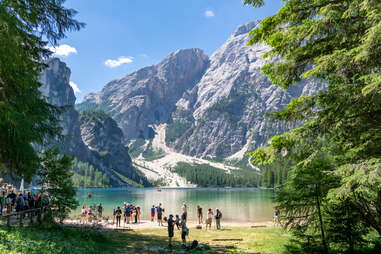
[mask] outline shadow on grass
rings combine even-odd
[[[117,248],[117,253],[184,253],[241,253],[233,247],[235,246],[207,245],[199,242],[199,246],[192,250],[186,250],[181,246],[181,242],[177,239],[172,242],[173,247],[168,249],[168,237],[151,234],[142,234],[138,232],[132,231],[123,232],[109,231],[107,234],[114,240]],[[191,241],[187,241],[187,246],[191,245]]]
[[[69,227],[57,225],[46,225],[42,226],[14,227],[0,226],[0,253],[41,254],[93,254],[116,253],[120,254],[125,253],[218,253],[241,253],[232,246],[227,246],[208,245],[200,243],[196,249],[189,251],[184,250],[181,246],[181,242],[177,239],[173,239],[173,246],[170,250],[168,247],[168,237],[152,234],[144,234],[134,231],[120,231],[100,229],[88,227]],[[192,242],[188,241],[188,247]]]

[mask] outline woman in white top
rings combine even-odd
[[[207,218],[205,224],[206,222],[206,230],[208,227],[209,224],[209,229],[211,229],[212,222],[213,216],[213,212],[211,208],[209,208],[207,214]]]
[[[86,206],[84,203],[81,210],[81,223],[84,223],[86,221],[86,217],[87,211],[86,210]]]

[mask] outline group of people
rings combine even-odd
[[[133,204],[127,203],[125,202],[121,209],[120,205],[115,209],[113,209],[113,223],[114,225],[116,221],[116,227],[120,227],[122,214],[124,218],[124,224],[128,224],[133,223],[137,224],[140,223],[141,213],[141,208],[138,206],[134,206]]]
[[[213,212],[211,208],[209,208],[207,212],[207,216],[205,222],[206,229],[211,229],[213,220],[213,216],[215,218],[216,228],[218,230],[222,229],[221,228],[221,222],[222,214],[220,210],[221,209],[216,208],[215,215]],[[202,209],[198,204],[197,209],[198,224],[202,224],[203,220],[203,214]]]
[[[179,231],[181,229],[181,234],[182,244],[184,248],[186,245],[186,236],[189,235],[189,229],[186,224],[188,215],[188,206],[184,203],[182,207],[182,211],[181,218],[177,214],[175,218],[171,213],[168,219],[166,220],[168,224],[168,228],[169,246],[171,249],[172,245],[172,239],[174,235],[174,231],[175,225]],[[205,221],[206,229],[209,227],[211,230],[212,221],[214,216],[216,222],[216,226],[217,230],[221,230],[221,226],[220,222],[222,217],[222,213],[217,207],[215,216],[212,210],[213,209],[209,208],[207,213],[207,217]],[[197,211],[198,223],[201,224],[203,223],[203,213],[202,208],[199,204],[197,207]],[[154,217],[151,213],[151,219]]]
[[[4,213],[9,214],[15,211],[17,212],[37,208],[44,206],[49,205],[50,201],[49,196],[42,193],[36,194],[38,193],[32,194],[29,192],[23,191],[25,192],[16,194],[13,190],[8,193],[6,191],[2,191],[0,198],[0,215],[3,215]]]
[[[85,223],[87,222],[91,224],[92,223],[95,221],[96,222],[102,222],[103,218],[103,216],[102,218],[104,208],[103,207],[101,203],[98,206],[94,205],[92,206],[91,204],[87,209],[85,204],[82,205],[81,212],[81,223]],[[96,209],[96,213],[95,211]]]

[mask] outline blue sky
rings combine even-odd
[[[56,56],[60,57],[72,71],[71,81],[81,90],[76,92],[77,102],[80,102],[85,94],[101,90],[106,83],[116,78],[120,78],[137,69],[160,62],[164,57],[175,50],[187,48],[200,48],[209,56],[224,43],[237,26],[248,22],[266,17],[275,13],[281,6],[281,1],[268,0],[264,8],[256,9],[250,6],[243,6],[242,0],[67,0],[64,6],[75,9],[79,12],[76,17],[79,21],[86,22],[86,27],[80,31],[68,33],[66,38],[60,41]]]

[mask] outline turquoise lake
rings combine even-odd
[[[203,208],[204,218],[208,208],[212,208],[215,212],[216,207],[222,211],[224,220],[238,222],[260,222],[272,220],[273,216],[274,202],[274,192],[271,190],[266,190],[254,188],[161,188],[159,192],[157,188],[88,188],[86,189],[77,189],[77,198],[81,206],[86,203],[86,206],[102,204],[104,208],[104,216],[112,216],[112,209],[118,206],[122,206],[125,201],[141,207],[142,211],[142,219],[147,221],[150,217],[150,208],[154,205],[161,203],[165,210],[164,215],[175,214],[181,214],[181,208],[184,202],[189,206],[188,217],[192,220],[196,221],[196,206],[199,205]],[[79,207],[72,215],[80,215],[80,207]],[[87,197],[89,193],[93,194],[91,198]]]

